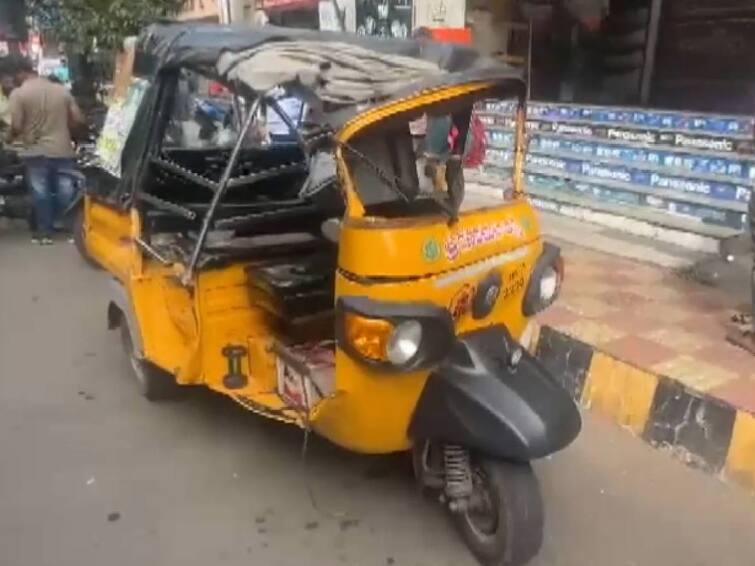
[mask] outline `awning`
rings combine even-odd
[[[319,0],[263,0],[262,6],[264,11],[304,10],[317,10],[318,8]]]

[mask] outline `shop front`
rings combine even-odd
[[[291,27],[307,29],[320,29],[319,14],[319,4],[318,0],[263,0],[262,4],[262,8],[270,24],[285,27]]]
[[[742,231],[755,177],[755,157],[753,153],[755,88],[755,4],[750,0],[534,0],[322,0],[318,2],[264,0],[284,23],[293,21],[293,11],[306,15],[307,26],[388,38],[404,38],[424,27],[435,40],[470,43],[481,51],[529,69],[530,89],[529,152],[525,178],[538,207],[587,219],[608,219],[612,226],[627,225],[653,234],[668,233],[670,241],[706,241],[724,238]],[[492,101],[477,114],[485,148],[480,170],[493,178],[510,174],[513,134],[509,105]]]

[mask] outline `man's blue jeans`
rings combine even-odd
[[[75,171],[75,161],[69,158],[30,157],[25,160],[28,182],[36,215],[36,234],[42,237],[48,237],[52,235],[55,223],[71,203],[75,195],[76,187],[74,179]]]

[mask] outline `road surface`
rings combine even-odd
[[[298,431],[262,420],[221,397],[198,390],[179,401],[153,405],[139,396],[116,336],[105,329],[106,275],[83,265],[72,246],[62,243],[50,248],[31,247],[22,234],[0,228],[0,563],[4,566],[61,566],[352,565],[472,566],[474,562],[437,506],[417,495],[403,458],[368,458],[345,453],[320,441],[312,442],[305,465],[300,456],[302,436]],[[755,564],[755,499],[745,492],[683,466],[618,429],[586,415],[585,431],[574,446],[536,466],[543,488],[547,514],[545,544],[534,566],[686,566]]]

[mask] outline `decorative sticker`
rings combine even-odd
[[[458,321],[463,316],[470,311],[476,290],[475,286],[471,284],[464,284],[453,297],[449,305],[449,311],[453,319]]]
[[[519,238],[524,237],[524,230],[520,224],[511,219],[488,225],[463,229],[447,238],[444,246],[447,259],[453,261],[462,254],[478,247],[501,239],[507,236],[513,236]]]
[[[116,177],[121,178],[121,158],[128,137],[134,123],[137,112],[148,86],[147,81],[140,79],[134,79],[127,92],[125,99],[116,101],[110,106],[103,127],[96,144],[96,154],[102,167]]]
[[[440,246],[436,239],[432,238],[428,238],[423,244],[422,249],[422,255],[424,260],[428,262],[433,262],[437,260],[440,256],[441,252]]]

